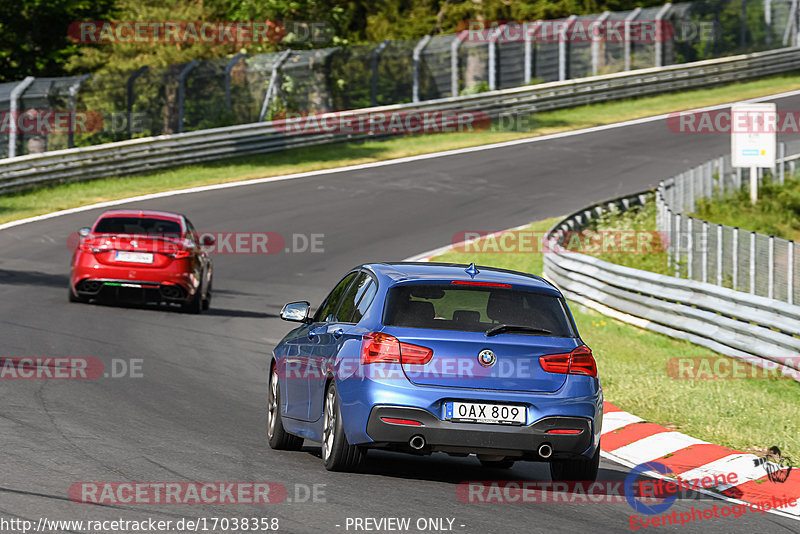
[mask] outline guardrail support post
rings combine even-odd
[[[178,78],[178,133],[182,133],[184,130],[183,124],[184,120],[185,102],[185,79],[188,74],[197,64],[199,60],[195,59],[187,64],[180,72]]]
[[[624,59],[625,71],[631,70],[632,66],[632,60],[631,23],[638,16],[642,9],[638,6],[624,19]]]
[[[732,287],[734,290],[738,290],[738,273],[739,245],[738,247],[739,239],[739,228],[734,226],[733,230],[732,251]]]
[[[270,81],[265,96],[259,116],[258,122],[264,121],[270,106],[273,95],[277,89],[278,80],[280,69],[283,64],[292,52],[290,48],[281,53],[274,64],[271,72]]]
[[[468,35],[467,31],[465,30],[456,35],[451,44],[450,52],[451,56],[451,78],[450,82],[451,88],[451,97],[455,97],[459,95],[459,58],[458,56],[460,47],[463,41]]]
[[[663,22],[673,5],[668,1],[657,13],[655,17],[656,30],[655,55],[654,61],[656,67],[664,66],[664,37],[666,33]]]
[[[146,72],[150,68],[147,66],[143,66],[133,72],[129,77],[126,83],[127,95],[127,129],[128,139],[132,138],[133,128],[132,130],[133,118],[134,88],[134,84],[137,78]]]
[[[74,84],[69,87],[69,101],[70,123],[67,142],[68,148],[74,148],[74,135],[76,127],[76,118],[77,96],[83,83],[90,77],[90,73],[80,77]]]
[[[224,84],[226,109],[228,113],[232,112],[231,78],[231,74],[232,70],[241,58],[245,57],[246,53],[237,53],[225,67],[225,75]]]
[[[413,50],[412,60],[413,58],[413,75],[412,96],[412,100],[415,104],[420,101],[419,96],[419,87],[420,83],[419,76],[419,64],[422,51],[431,39],[431,35],[426,35],[419,41]]]
[[[32,76],[28,76],[15,87],[11,92],[9,96],[9,116],[11,117],[12,125],[9,133],[8,150],[8,157],[12,158],[16,156],[17,134],[18,134],[17,127],[19,123],[18,119],[19,105],[19,100],[25,91],[36,79]]]
[[[569,50],[567,33],[569,32],[577,17],[576,15],[572,15],[562,23],[559,30],[558,43],[558,57],[559,64],[558,68],[559,76],[559,81],[567,80],[569,75],[568,60],[568,54]]]
[[[595,30],[598,26],[602,26],[608,19],[611,13],[610,11],[605,11],[592,23],[591,46],[592,75],[597,75],[599,70],[600,58],[600,43],[605,41],[605,28],[601,27],[600,31],[603,38],[599,38],[595,34]]]
[[[379,104],[377,102],[378,84],[379,79],[378,74],[378,69],[380,57],[383,52],[390,42],[390,40],[386,39],[380,43],[380,45],[371,53],[371,73],[370,96],[371,106],[375,107]]]
[[[720,223],[717,226],[716,259],[717,257],[717,274],[716,272],[717,283],[718,287],[723,285],[723,264],[722,266],[723,258],[723,227]]]
[[[750,284],[749,291],[751,294],[755,294],[755,286],[756,270],[755,261],[756,263],[755,254],[755,243],[756,233],[751,231],[750,233],[749,268],[750,266],[749,275],[749,280]]]
[[[774,297],[774,236],[770,235],[769,237],[768,254],[768,298],[773,299]]]

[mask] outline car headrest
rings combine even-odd
[[[522,295],[510,293],[505,291],[493,291],[490,296],[487,303],[487,316],[491,319],[500,323],[511,324],[515,324],[523,313],[522,299]]]
[[[405,305],[402,315],[404,319],[403,323],[418,325],[426,325],[433,321],[435,316],[435,310],[432,303],[423,301],[408,301]]]
[[[476,323],[480,322],[480,312],[476,311],[468,310],[457,310],[453,312],[453,320],[460,323]]]

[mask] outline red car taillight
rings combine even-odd
[[[107,241],[103,239],[85,239],[79,244],[79,248],[82,252],[91,253],[95,253],[108,251],[111,247]]]
[[[191,256],[191,251],[185,250],[176,250],[172,251],[159,251],[163,254],[173,259],[183,259]]]
[[[539,357],[540,365],[544,371],[559,374],[569,374],[582,375],[596,377],[597,373],[596,363],[594,359],[590,348],[586,345],[582,345],[573,350],[571,353],[547,355]]]
[[[371,332],[363,335],[361,347],[361,363],[366,364],[394,362],[408,364],[426,364],[431,360],[433,353],[432,349],[408,343],[401,343],[395,336],[379,332]]]

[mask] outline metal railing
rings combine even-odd
[[[315,47],[201,60],[166,66],[147,65],[134,71],[97,73],[83,76],[32,79],[0,84],[0,113],[15,108],[22,112],[59,111],[100,114],[104,120],[91,120],[91,127],[41,129],[25,125],[17,131],[0,130],[0,158],[145,137],[262,121],[285,111],[314,112],[359,109],[371,106],[419,102],[479,92],[694,61],[787,46],[796,43],[798,19],[785,0],[720,0],[713,2],[678,2],[627,11],[568,17],[559,20],[506,22],[474,38],[472,21],[465,21],[469,30],[409,40],[388,40],[378,43],[339,47],[332,46],[333,28],[308,29],[307,40],[281,42],[278,46]],[[659,28],[658,35],[647,37],[649,31]]]
[[[759,367],[773,367],[800,381],[800,307],[768,298],[693,280],[683,279],[613,264],[588,255],[564,250],[558,242],[569,232],[584,229],[609,209],[623,211],[632,205],[645,203],[646,194],[643,193],[597,204],[574,213],[555,225],[548,236],[549,253],[544,255],[544,274],[559,287],[567,298],[608,315],[643,328],[697,344],[726,355],[748,361]]]
[[[0,193],[23,190],[41,185],[143,173],[165,168],[239,156],[272,152],[292,148],[378,137],[369,133],[305,133],[301,131],[286,131],[285,121],[272,121],[130,140],[22,156],[0,160]],[[363,109],[346,112],[355,116],[381,112],[436,111],[479,111],[494,119],[510,114],[527,115],[535,112],[671,91],[712,86],[796,69],[800,58],[800,48],[784,49],[669,66],[508,89],[423,102]]]
[[[800,304],[800,243],[735,227],[712,223],[690,216],[694,212],[699,199],[711,199],[727,192],[738,191],[752,179],[763,181],[764,174],[761,169],[758,176],[750,177],[748,169],[732,168],[729,155],[714,159],[660,183],[656,193],[657,217],[657,229],[665,233],[668,239],[667,249],[670,266],[676,276],[713,284],[793,304]],[[786,175],[794,176],[796,163],[800,156],[800,152],[786,157],[786,145],[781,142],[776,168],[766,175],[782,185]]]

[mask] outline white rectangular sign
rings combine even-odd
[[[773,168],[776,162],[777,126],[777,115],[776,104],[772,103],[745,104],[734,104],[731,108],[731,144],[732,166],[750,168],[756,167],[765,168]]]

